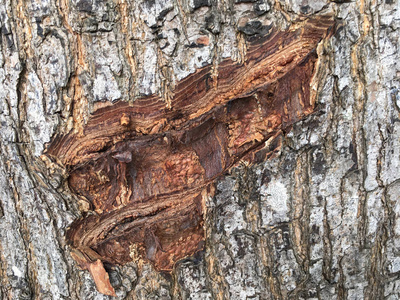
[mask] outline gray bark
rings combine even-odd
[[[400,80],[399,49],[400,1],[300,1],[294,0],[220,1],[175,0],[157,1],[111,0],[107,1],[71,0],[0,0],[0,137],[0,299],[108,299],[97,292],[88,272],[79,270],[70,256],[65,237],[66,228],[80,214],[77,200],[68,189],[65,170],[41,153],[54,135],[81,128],[95,108],[102,104],[119,100],[132,101],[137,97],[156,93],[168,99],[176,82],[201,67],[227,57],[240,61],[245,55],[245,35],[256,29],[246,25],[258,19],[264,26],[274,22],[283,28],[302,14],[313,15],[330,10],[341,25],[333,37],[325,43],[323,54],[328,72],[319,92],[317,112],[295,126],[284,139],[282,150],[277,157],[257,165],[241,164],[216,183],[216,195],[207,202],[206,225],[206,247],[204,251],[177,264],[172,276],[163,276],[147,264],[130,263],[110,270],[110,278],[120,299],[400,299]],[[209,45],[195,48],[198,38],[207,36]]]

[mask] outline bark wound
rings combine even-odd
[[[268,36],[250,40],[245,63],[238,64],[229,59],[222,61],[218,68],[218,77],[212,76],[211,66],[204,67],[180,82],[177,86],[170,110],[159,97],[153,96],[136,100],[133,104],[122,102],[95,111],[84,129],[84,135],[72,133],[55,138],[48,149],[46,154],[56,157],[66,165],[69,171],[69,186],[74,193],[87,199],[96,213],[76,220],[69,229],[67,237],[74,250],[74,257],[81,267],[90,270],[100,291],[111,294],[108,279],[99,263],[123,264],[132,260],[132,247],[140,258],[151,261],[158,270],[170,271],[178,260],[191,255],[202,248],[204,243],[203,219],[204,207],[203,197],[210,191],[213,181],[240,160],[262,161],[279,148],[278,138],[294,123],[313,112],[315,103],[310,88],[310,82],[316,70],[316,47],[320,40],[327,36],[333,24],[331,17],[324,16],[296,24],[286,31],[271,30]],[[98,274],[93,274],[94,270],[100,270]]]

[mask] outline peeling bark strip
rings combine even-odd
[[[227,58],[218,67],[218,77],[212,76],[212,66],[204,67],[180,82],[177,87],[169,108],[159,97],[153,96],[136,100],[133,105],[123,102],[97,110],[84,129],[83,136],[72,133],[55,139],[47,151],[48,155],[56,157],[70,170],[69,185],[73,192],[89,201],[92,209],[97,213],[80,219],[74,222],[68,232],[67,238],[74,249],[74,257],[81,267],[90,270],[100,291],[107,294],[113,294],[100,262],[123,264],[133,259],[141,258],[151,261],[158,270],[170,271],[177,261],[202,249],[204,240],[203,223],[203,197],[210,193],[212,182],[241,159],[246,158],[252,161],[263,161],[279,146],[278,137],[294,123],[313,112],[316,103],[309,84],[315,72],[317,56],[315,49],[320,40],[326,36],[333,24],[333,20],[328,15],[295,24],[287,31],[272,30],[268,36],[252,40],[248,49],[245,63],[238,64]],[[101,270],[100,274],[93,274],[94,270]]]

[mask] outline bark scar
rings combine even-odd
[[[100,292],[110,295],[115,294],[102,263],[123,264],[132,260],[130,250],[134,245],[141,257],[151,262],[157,270],[171,271],[177,261],[200,250],[204,243],[203,215],[204,205],[202,194],[211,192],[211,186],[216,179],[240,161],[246,159],[252,162],[264,161],[280,147],[279,139],[283,132],[287,132],[294,123],[304,118],[315,110],[315,100],[309,84],[316,71],[317,59],[316,48],[319,42],[331,34],[334,23],[332,16],[320,16],[294,25],[285,32],[272,28],[268,36],[254,38],[249,41],[245,62],[239,64],[227,58],[219,64],[218,77],[212,76],[212,66],[206,66],[177,84],[169,110],[165,106],[164,101],[157,96],[138,99],[132,104],[122,101],[94,112],[81,135],[72,132],[55,138],[47,150],[47,156],[58,158],[69,170],[68,184],[72,192],[88,200],[96,213],[74,221],[67,233],[67,238],[74,251],[73,257],[81,267],[90,271]]]

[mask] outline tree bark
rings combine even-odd
[[[137,259],[123,265],[105,265],[118,299],[398,299],[400,295],[400,179],[400,138],[399,51],[400,1],[318,1],[276,0],[235,1],[193,0],[147,1],[117,0],[112,1],[66,0],[0,0],[1,53],[0,58],[0,262],[0,299],[112,299],[99,293],[89,272],[80,269],[72,258],[66,235],[68,227],[88,210],[87,201],[73,192],[68,183],[69,169],[63,160],[45,153],[55,138],[69,134],[82,135],[95,112],[123,101],[131,104],[155,94],[169,107],[180,82],[203,67],[212,66],[213,75],[217,77],[218,64],[228,58],[243,65],[250,45],[249,38],[267,35],[271,26],[284,31],[308,19],[327,14],[333,15],[338,28],[330,38],[322,41],[317,48],[319,68],[315,98],[316,106],[312,114],[305,115],[281,135],[279,152],[261,163],[244,160],[216,179],[213,194],[206,199],[204,217],[205,246],[203,250],[176,263],[171,273],[161,273],[147,260]]]

